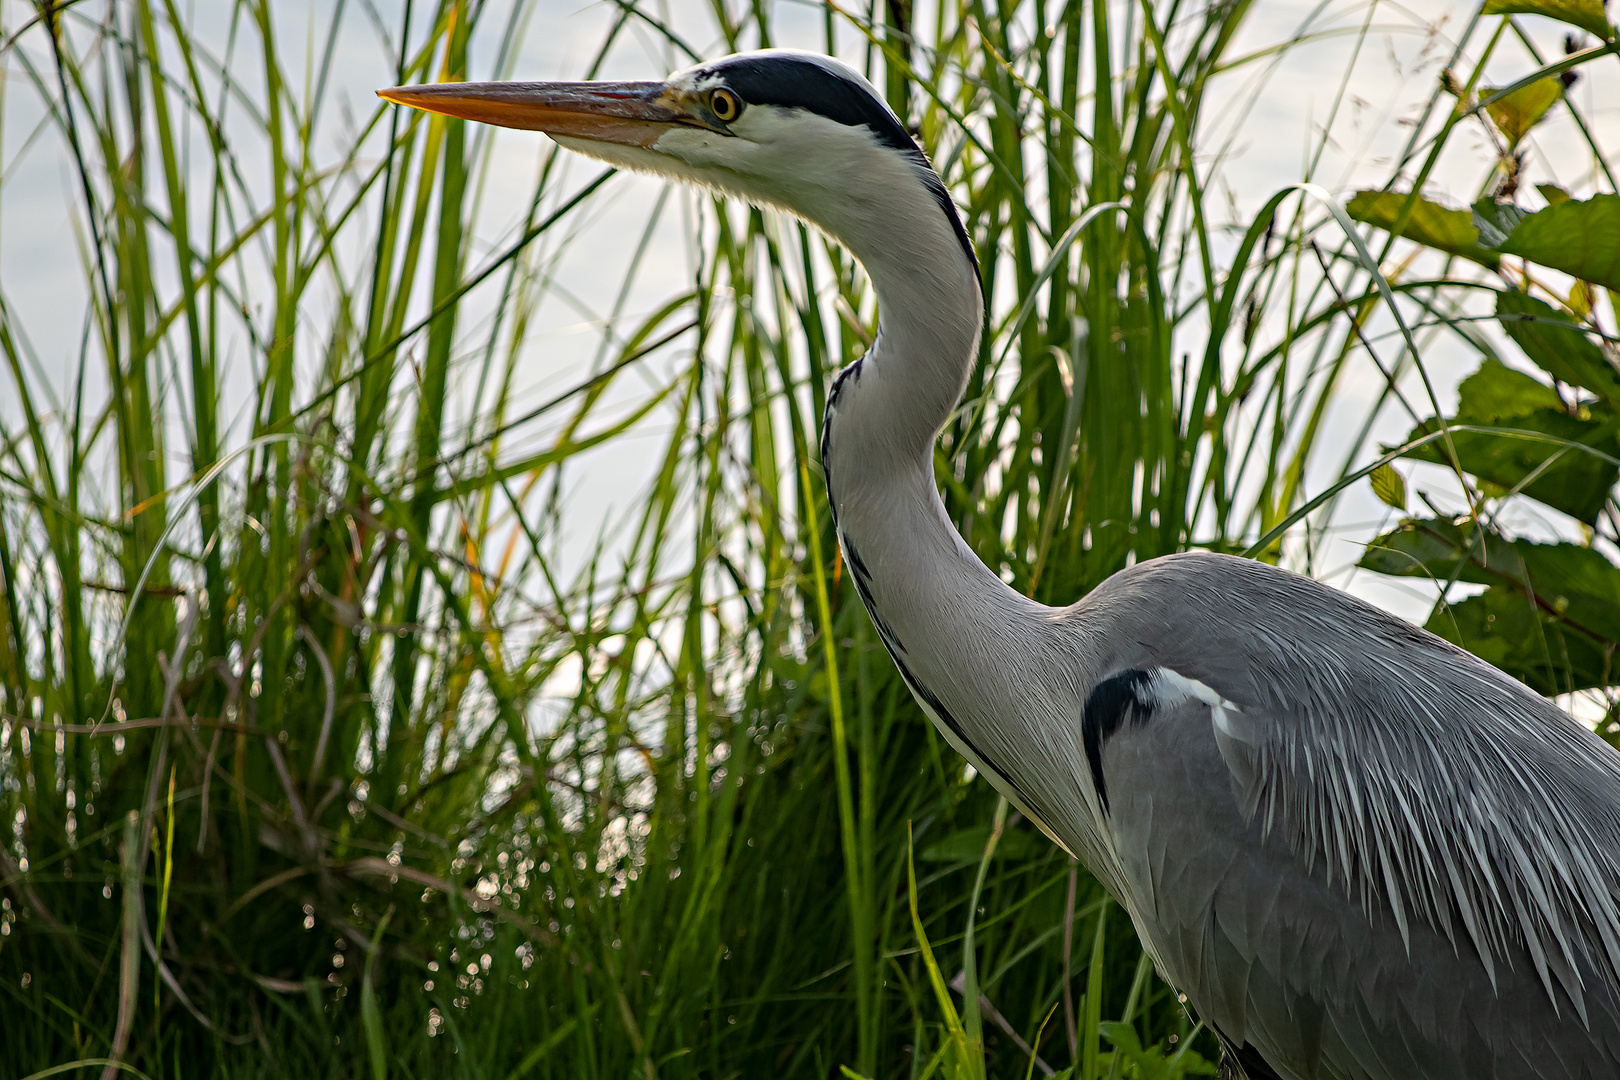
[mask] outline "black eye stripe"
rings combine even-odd
[[[915,142],[889,108],[859,83],[813,61],[779,54],[766,57],[742,57],[714,64],[702,73],[720,75],[732,91],[750,104],[804,109],[849,126],[866,126],[882,144],[911,153],[919,153]]]
[[[718,76],[742,103],[805,110],[850,127],[865,127],[879,143],[902,153],[917,163],[920,178],[942,209],[977,273],[978,260],[951,197],[920,148],[890,108],[863,83],[809,58],[780,53],[735,56],[695,71],[698,80]]]

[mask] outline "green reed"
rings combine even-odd
[[[500,184],[492,131],[371,105],[349,116],[331,92],[343,34],[374,33],[398,82],[517,76],[517,47],[550,14],[535,4],[442,0],[383,10],[341,1],[317,12],[298,50],[270,0],[232,0],[224,36],[193,33],[193,10],[167,0],[6,7],[11,92],[44,103],[35,132],[70,163],[85,300],[78,311],[0,311],[0,351],[15,408],[0,414],[0,917],[0,1057],[8,1074],[113,1058],[155,1075],[779,1076],[1016,1075],[1073,1067],[1077,1076],[1182,1075],[1215,1051],[1151,968],[1101,888],[966,772],[897,680],[838,562],[814,450],[825,386],[870,340],[874,301],[849,256],[799,224],[740,206],[661,199],[645,213],[647,244],[687,204],[701,215],[692,273],[643,314],[628,297],[575,299],[556,271],[623,180],[545,152],[493,248],[477,232]],[[1321,284],[1320,259],[1355,267],[1339,235],[1296,198],[1279,217],[1228,231],[1210,219],[1220,160],[1204,157],[1208,89],[1228,67],[1251,4],[960,3],[825,12],[822,47],[842,34],[942,169],[982,255],[991,313],[979,366],[936,459],[948,509],[984,561],[1032,596],[1065,603],[1132,562],[1196,545],[1238,551],[1297,512],[1322,433],[1371,291],[1345,306]],[[585,77],[637,34],[682,62],[689,26],[727,48],[779,42],[769,7],[691,6],[670,26],[659,8],[620,3]],[[635,446],[653,479],[581,568],[567,494],[601,448]],[[522,389],[527,340],[576,301],[598,319],[594,365],[538,402]],[[29,328],[59,318],[83,322],[63,401],[30,344]]]

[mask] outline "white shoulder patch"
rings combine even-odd
[[[1202,701],[1210,706],[1212,723],[1216,730],[1229,738],[1245,741],[1234,724],[1232,716],[1241,712],[1237,706],[1206,684],[1186,677],[1166,667],[1160,667],[1152,670],[1153,680],[1150,687],[1155,704],[1177,704],[1190,700]]]

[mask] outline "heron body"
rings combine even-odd
[[[1620,756],[1561,711],[1481,660],[1349,596],[1278,568],[1210,553],[1177,554],[1131,566],[1070,607],[1048,608],[1011,590],[975,556],[949,521],[933,480],[933,443],[962,394],[976,354],[983,313],[975,254],[945,188],[882,99],[856,72],[829,58],[773,50],[727,58],[655,82],[604,84],[450,84],[383,91],[391,100],[452,115],[544,131],[581,153],[791,211],[841,241],[864,266],[880,301],[874,347],[833,382],[822,437],[823,468],[847,566],[878,632],[915,697],[952,745],[1055,841],[1082,860],[1126,910],[1157,967],[1219,1035],[1230,1072],[1256,1080],[1592,1080],[1620,1076]]]

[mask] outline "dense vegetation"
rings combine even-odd
[[[437,0],[382,11],[337,0],[296,47],[270,0],[215,5],[205,26],[173,0],[0,6],[9,91],[41,104],[24,144],[59,148],[73,186],[84,305],[26,311],[0,306],[0,1073],[115,1059],[139,1075],[792,1076],[1176,1076],[1205,1071],[1214,1046],[1151,971],[1126,920],[1093,882],[962,768],[896,678],[838,564],[812,447],[829,376],[863,351],[875,318],[865,281],[843,253],[794,222],[684,194],[654,202],[630,277],[680,204],[694,208],[690,275],[652,307],[575,296],[559,267],[624,179],[568,166],[550,144],[516,181],[488,130],[335,100],[328,90],[344,34],[375,33],[401,82],[511,76],[537,6]],[[1495,0],[1459,28],[1455,58],[1384,188],[1349,202],[1368,239],[1314,193],[1288,188],[1233,230],[1213,220],[1219,157],[1206,154],[1213,92],[1275,54],[1236,50],[1252,5],[964,0],[927,8],[896,0],[864,12],[825,6],[821,44],[848,42],[942,169],[982,254],[992,313],[977,375],[937,457],[948,509],[984,560],[1033,597],[1065,603],[1133,561],[1200,545],[1308,568],[1340,494],[1368,476],[1392,506],[1426,498],[1434,512],[1391,527],[1369,566],[1487,590],[1438,610],[1432,624],[1548,692],[1606,691],[1615,641],[1617,411],[1615,182],[1593,132],[1590,190],[1530,192],[1524,133],[1565,101],[1559,76],[1615,57],[1614,35],[1595,0]],[[782,41],[767,5],[664,10],[622,2],[588,70],[638,36],[686,63],[685,25],[700,26],[707,53]],[[570,491],[616,445],[653,464],[633,515],[594,541],[570,529]],[[1474,211],[1449,211],[1421,195],[1432,169],[1464,129],[1498,140]],[[584,316],[595,335],[590,363],[537,398],[521,369],[548,362],[541,327]],[[1421,356],[1443,338],[1482,358],[1449,417]],[[1369,363],[1388,374],[1386,389],[1346,437],[1343,386]],[[1522,24],[1552,17],[1589,36],[1548,65]],[[1418,428],[1405,445],[1368,447],[1374,417],[1398,401]],[[79,327],[77,356],[38,356],[31,339],[65,322]],[[1487,91],[1478,73],[1510,49],[1525,79]],[[1525,505],[1551,523],[1544,537],[1511,528]],[[1492,633],[1497,618],[1516,618],[1541,636]]]

